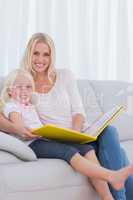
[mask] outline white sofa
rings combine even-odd
[[[55,199],[62,200],[97,200],[99,199],[97,195],[94,190],[89,183],[88,178],[83,176],[75,171],[64,161],[56,159],[40,159],[37,161],[24,162],[12,154],[5,151],[0,151],[0,200],[55,200]],[[121,104],[128,105],[128,110],[119,119],[115,121],[114,125],[118,128],[120,135],[121,142],[122,146],[126,149],[130,161],[133,161],[132,153],[133,149],[133,119],[132,112],[133,102],[133,86],[130,84],[122,82],[106,81],[97,81],[79,80],[78,83],[79,88],[84,104],[87,115],[89,121],[93,121],[102,111],[107,111],[115,105]],[[2,78],[1,81],[2,84]]]

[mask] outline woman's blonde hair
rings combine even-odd
[[[1,104],[2,105],[4,106],[5,103],[9,101],[11,97],[10,98],[9,92],[9,88],[12,87],[17,77],[18,76],[20,75],[21,77],[21,75],[25,77],[30,80],[32,85],[33,91],[35,90],[35,87],[33,78],[31,74],[27,71],[23,69],[15,69],[17,70],[13,70],[6,78],[3,89],[2,90],[0,98]]]
[[[34,34],[33,34],[27,45],[27,47],[24,54],[23,58],[21,62],[21,67],[24,69],[28,70],[33,76],[34,78],[36,74],[35,70],[33,70],[32,61],[33,50],[34,50],[36,44],[40,42],[42,42],[48,45],[50,50],[51,58],[51,62],[48,69],[48,78],[52,83],[56,75],[56,71],[54,67],[55,63],[55,48],[53,40],[46,34],[42,33],[36,33]]]

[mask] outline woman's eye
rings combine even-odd
[[[49,53],[45,53],[44,56],[45,57],[49,57],[51,55]]]

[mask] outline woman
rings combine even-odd
[[[71,128],[75,130],[81,131],[84,125],[85,118],[85,114],[83,108],[79,95],[77,88],[76,83],[71,72],[67,70],[55,70],[54,65],[55,53],[53,41],[48,36],[41,33],[36,33],[38,34],[34,34],[28,44],[24,57],[22,61],[22,67],[30,72],[34,78],[37,100],[36,104],[38,112],[43,123],[51,123],[56,124],[60,126]],[[105,129],[104,134],[101,134],[97,142],[91,144],[95,147],[99,159],[103,166],[112,169],[119,169],[126,165],[128,161],[126,156],[122,150],[121,150],[118,138],[118,133],[114,127],[109,127]],[[67,153],[70,145],[74,149],[79,147],[74,147],[70,144],[62,144],[48,141],[37,140],[29,145],[34,150],[38,157],[42,157],[43,148],[49,146],[45,151],[49,151],[49,157],[59,158],[64,159],[63,150],[65,146]],[[21,133],[27,137],[32,138],[31,133],[27,129],[13,125],[1,115],[0,118],[0,124],[1,130],[8,132],[12,132],[17,134],[21,132]],[[111,187],[111,191],[114,198],[118,200],[122,199],[125,200],[127,195],[128,200],[132,199],[133,195],[132,191],[130,190],[130,186],[133,181],[131,175],[127,182],[126,189],[127,193],[125,196],[125,188],[120,191],[119,192]],[[106,182],[98,180],[93,179],[91,179],[93,184],[103,199],[112,198],[108,190]],[[71,165],[75,168],[79,165],[76,164],[77,162],[77,158],[73,157]],[[90,159],[90,155],[89,153],[85,155],[85,159]],[[98,163],[97,159],[93,160],[93,162]],[[113,143],[114,149],[110,148]],[[68,158],[69,156],[69,152],[68,155],[64,155]],[[49,148],[50,144],[52,148]],[[103,187],[100,187],[102,183]]]

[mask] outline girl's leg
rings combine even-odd
[[[119,140],[118,133],[116,128],[112,126],[108,126],[104,131],[103,134],[101,134],[98,140],[98,150],[97,152],[98,158],[102,166],[109,169],[116,170],[120,169],[125,166],[124,163],[126,159],[127,159],[126,154],[122,156],[122,153]],[[126,200],[125,188],[121,189],[120,191],[116,191],[111,185],[110,188],[111,192],[115,199],[121,199]]]
[[[103,181],[98,179],[92,178],[94,179],[90,179],[92,184],[95,188],[99,195],[100,195],[101,199],[105,200],[108,199],[106,200],[111,200],[115,199],[113,198],[108,186],[107,182],[105,181]],[[90,151],[87,153],[86,154],[84,157],[88,160],[98,165],[100,165],[98,160],[97,158],[94,150],[93,150],[91,151]]]
[[[131,165],[116,171],[106,169],[98,165],[93,163],[82,156],[78,153],[77,153],[71,158],[70,162],[71,166],[76,170],[86,176],[91,178],[100,179],[108,182],[117,190],[119,190],[124,187],[125,182],[129,175],[131,175],[133,172],[133,166]]]
[[[105,168],[100,167],[97,165],[90,162],[78,153],[76,152],[78,152],[76,148],[69,146],[65,144],[57,143],[59,142],[46,141],[42,139],[38,139],[34,141],[29,145],[36,154],[38,158],[58,158],[66,161],[69,163],[78,171],[89,177],[94,178],[99,178],[109,182],[117,189],[121,188],[124,183],[124,182],[127,177],[131,172],[132,171],[132,167],[128,167],[117,172],[112,171],[104,169]],[[90,149],[90,147],[87,148]],[[121,175],[121,179],[120,177]]]

